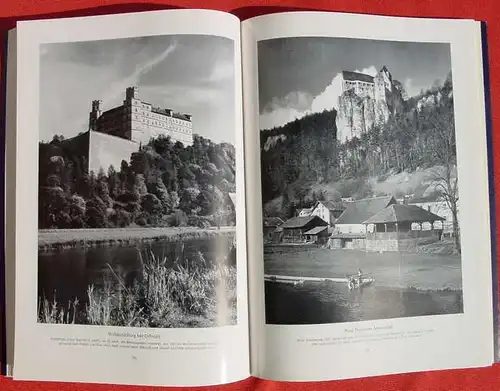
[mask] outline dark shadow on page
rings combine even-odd
[[[5,270],[6,266],[5,247],[5,236],[3,233],[0,237],[0,350],[0,374],[5,376],[7,371],[6,362],[7,355],[6,314],[6,274]],[[0,61],[1,71],[0,81],[2,81],[0,96],[0,186],[1,190],[0,195],[0,201],[2,205],[5,205],[5,153],[6,131],[6,89],[7,61]],[[2,40],[1,59],[6,59],[7,55],[7,39]],[[6,230],[5,219],[5,208],[0,208],[0,223]]]
[[[483,63],[483,68],[485,111],[485,117],[487,136],[487,147],[489,186],[490,220],[490,227],[492,267],[493,307],[494,346],[494,351],[495,361],[500,361],[498,344],[499,332],[499,325],[498,278],[497,251],[496,242],[497,233],[496,218],[496,206],[494,172],[494,157],[493,132],[491,112],[490,75],[487,29],[487,22],[481,22],[482,47]]]

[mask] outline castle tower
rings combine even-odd
[[[89,115],[89,130],[97,130],[97,121],[100,117],[102,114],[102,108],[103,102],[100,100],[93,100],[92,103],[92,110]]]
[[[139,99],[138,94],[139,96],[138,88],[137,86],[133,86],[131,87],[127,87],[126,90],[126,100],[137,99]]]

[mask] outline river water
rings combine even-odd
[[[97,287],[102,287],[105,281],[117,281],[114,273],[121,278],[128,286],[137,278],[140,267],[140,253],[151,252],[159,257],[167,257],[169,263],[173,265],[176,258],[182,266],[186,266],[186,262],[194,262],[201,253],[208,266],[212,262],[226,258],[228,264],[235,265],[235,254],[231,247],[233,240],[232,236],[220,236],[205,239],[187,240],[180,242],[159,242],[138,246],[109,246],[65,249],[61,251],[45,252],[40,252],[38,259],[38,295],[52,301],[55,293],[57,301],[63,305],[78,298],[79,303],[84,305],[87,301],[87,287],[92,284]]]
[[[264,265],[266,274],[279,275],[322,277],[344,277],[348,274],[355,274],[360,269],[374,277],[375,281],[372,285],[359,290],[350,291],[345,283],[336,283],[308,282],[298,286],[276,282],[265,282],[266,323],[270,324],[320,324],[434,315],[463,313],[461,266],[460,256],[424,254],[406,254],[394,252],[381,254],[350,250],[330,250],[322,248],[288,247],[275,246],[264,249]]]

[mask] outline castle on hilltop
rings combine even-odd
[[[59,143],[59,147],[71,154],[77,153],[81,160],[81,169],[88,173],[93,172],[97,174],[101,170],[107,172],[110,166],[119,170],[123,161],[130,163],[131,155],[137,152],[153,138],[160,136],[170,137],[173,142],[180,142],[185,146],[193,145],[193,131],[191,115],[178,113],[170,109],[159,108],[139,99],[137,87],[128,87],[125,92],[125,98],[120,106],[103,111],[103,102],[99,100],[93,100],[89,117],[88,131]]]
[[[141,100],[139,97],[138,88],[134,86],[126,88],[125,99],[122,105],[103,112],[103,103],[100,99],[92,101],[92,110],[89,115],[89,131],[94,131],[118,137],[142,144],[147,144],[151,138],[155,138],[161,135],[168,136],[175,142],[180,141],[186,146],[192,145],[193,141],[193,133],[191,115],[187,114],[176,113],[173,110],[156,107],[149,103]]]
[[[401,83],[393,78],[386,66],[383,66],[378,73],[374,76],[363,73],[348,71],[342,71],[341,76],[341,93],[338,99],[338,107],[336,120],[337,134],[337,139],[343,143],[355,137],[359,137],[370,129],[375,125],[381,125],[386,123],[392,115],[402,111],[404,106],[404,102]]]
[[[393,83],[392,76],[386,66],[383,66],[376,76],[371,76],[367,74],[349,71],[342,71],[341,75],[342,77],[342,93],[351,90],[357,95],[362,98],[367,96],[377,101],[386,101],[386,89],[390,92],[392,91]]]

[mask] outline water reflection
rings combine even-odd
[[[413,289],[389,288],[371,286],[358,290],[350,291],[344,284],[336,283],[311,283],[298,286],[273,282],[266,282],[265,288],[266,306],[266,324],[311,324],[334,323],[421,316],[459,313],[463,312],[462,292],[449,290],[435,291],[426,291]]]

